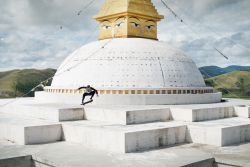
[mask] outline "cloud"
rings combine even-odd
[[[74,0],[23,0],[19,1],[13,0],[0,0],[0,9],[1,13],[0,18],[0,70],[19,68],[49,68],[47,67],[57,68],[64,59],[73,51],[90,41],[97,40],[98,36],[98,25],[92,18],[99,10],[105,0],[97,0],[78,16],[77,13],[85,7],[90,1]],[[249,9],[250,5],[250,0],[167,0],[168,4],[189,26],[179,22],[162,4],[159,0],[152,0],[160,14],[165,15],[165,19],[159,23],[159,39],[165,41],[182,50],[196,62],[198,66],[209,65],[216,65],[223,66],[235,64],[244,65],[250,65],[249,59],[250,37],[250,21],[248,17],[250,13]],[[230,61],[226,60],[213,49],[214,45],[223,52],[228,55]]]

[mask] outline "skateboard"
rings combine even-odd
[[[93,102],[93,100],[90,100],[86,102],[80,105],[83,105]]]

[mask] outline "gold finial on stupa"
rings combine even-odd
[[[135,37],[142,38],[157,39],[157,22],[164,18],[163,16],[158,14],[158,12],[155,7],[150,0],[106,0],[102,8],[99,13],[95,18],[100,24],[100,39],[117,38],[124,38]]]

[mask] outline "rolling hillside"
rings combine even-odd
[[[225,97],[236,97],[235,95],[242,97],[250,98],[250,71],[234,71],[237,70],[246,70],[249,68],[247,67],[235,66],[231,66],[223,69],[225,70],[219,71],[223,68],[209,66],[211,67],[203,67],[202,70],[207,70],[211,73],[213,70],[213,75],[219,75],[219,76],[214,77],[206,79],[207,85],[215,87],[219,91],[223,92]],[[54,75],[54,73],[57,71],[53,69],[40,70],[32,69],[28,69],[24,70],[15,70],[3,72],[0,72],[0,98],[4,98],[17,97],[21,96],[26,93],[41,82]],[[27,96],[33,96],[33,93],[31,93]],[[228,73],[225,71],[231,71]],[[220,76],[219,73],[223,73]]]
[[[0,72],[0,98],[5,98],[16,97],[21,96],[26,93],[41,82],[54,75],[55,71],[54,69],[39,70],[33,69],[27,69],[25,70],[15,70],[3,72]],[[32,93],[27,96],[33,96],[33,93]]]
[[[212,78],[206,79],[206,81],[207,85],[211,86],[218,90],[219,91],[223,92],[225,98],[226,97],[237,97],[237,96],[246,98],[250,98],[250,71],[237,71],[233,72],[217,76]]]
[[[225,68],[223,68],[216,66],[207,66],[199,68],[200,71],[205,78],[208,78],[218,76],[223,74],[230,73],[236,71],[250,71],[250,66],[240,66],[232,65],[234,66],[229,66]]]

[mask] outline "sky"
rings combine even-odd
[[[98,26],[97,22],[93,20],[93,16],[97,14],[105,0],[96,0],[90,5],[91,0],[0,0],[0,71],[11,70],[11,69],[36,68],[42,69],[49,68],[57,68],[68,55],[78,48],[85,44],[98,39]],[[164,7],[160,0],[151,0],[161,14],[166,18],[159,23],[158,34],[159,40],[166,42],[183,51],[194,60],[198,67],[212,65],[224,67],[231,65],[239,65],[246,66],[250,65],[250,0],[166,0],[168,5],[179,17],[183,19],[184,23],[180,22],[171,12]],[[216,48],[225,55],[227,59],[213,49]],[[80,17],[76,14],[81,11]]]

